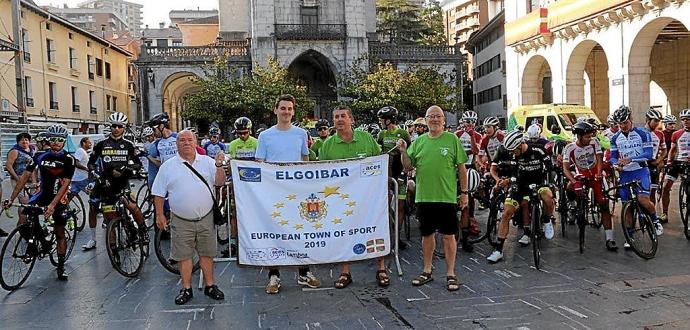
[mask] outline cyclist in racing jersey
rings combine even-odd
[[[544,149],[549,141],[543,137],[542,133],[542,129],[540,125],[533,123],[527,129],[527,135],[528,139],[527,143],[536,145]]]
[[[377,116],[382,129],[378,135],[376,140],[382,148],[382,153],[389,154],[389,177],[398,181],[398,191],[393,194],[397,195],[398,203],[398,216],[399,228],[403,228],[403,222],[405,218],[405,210],[404,205],[407,198],[407,182],[406,175],[403,171],[403,166],[401,160],[400,152],[397,147],[398,140],[403,139],[409,146],[411,142],[410,136],[406,130],[398,127],[394,122],[398,116],[398,110],[391,106],[386,106],[377,111]],[[403,249],[407,247],[407,244],[400,240],[400,248]]]
[[[481,143],[482,135],[475,131],[475,127],[478,120],[477,113],[471,110],[462,112],[462,120],[459,124],[458,130],[454,132],[468,157],[465,166],[468,169],[476,169],[476,164],[478,160],[479,147]],[[468,203],[468,207],[461,211],[461,219],[460,227],[462,232],[461,243],[462,249],[467,252],[473,252],[473,246],[467,241],[470,235],[470,227],[477,228],[475,216],[475,202],[474,198],[469,198]]]
[[[483,123],[485,131],[484,137],[482,137],[479,151],[480,163],[484,168],[488,168],[495,156],[504,138],[503,132],[498,129],[499,121],[497,117],[486,117]]]
[[[404,124],[406,129],[412,140],[414,140],[416,134],[415,130],[414,121],[412,120],[406,120]]]
[[[593,203],[598,203],[605,231],[605,245],[607,250],[616,252],[618,248],[615,242],[608,200],[603,191],[602,184],[602,150],[599,144],[594,141],[594,134],[597,128],[586,122],[577,122],[572,129],[572,133],[576,135],[576,141],[567,145],[563,151],[563,173],[569,182],[567,187],[568,199],[575,200],[575,193],[588,194],[587,190],[582,188],[591,188],[594,194],[594,199]],[[576,174],[587,179],[584,187],[583,182],[578,179],[570,169],[573,164]]]
[[[330,123],[325,119],[319,119],[315,125],[315,129],[317,130],[318,138],[314,140],[310,148],[314,153],[318,160],[319,150],[325,141],[329,137],[330,129]]]
[[[665,115],[662,119],[662,123],[664,124],[664,128],[662,131],[667,150],[670,150],[672,142],[672,136],[676,129],[676,125],[677,119],[674,115],[668,114],[670,115]]]
[[[620,130],[618,123],[615,122],[614,116],[615,115],[611,114],[607,117],[607,122],[609,126],[603,133],[609,140]]]
[[[228,154],[230,158],[244,160],[254,160],[256,149],[258,145],[258,140],[251,135],[252,123],[250,119],[246,117],[240,117],[234,122],[233,126],[235,130],[235,134],[238,138],[230,142],[228,149]]]
[[[211,127],[209,130],[210,140],[203,145],[203,149],[206,151],[206,155],[210,157],[215,159],[216,154],[220,151],[226,152],[226,147],[224,143],[220,142],[220,136],[221,132],[218,127]]]
[[[529,245],[530,239],[528,198],[531,194],[530,185],[535,184],[539,187],[538,194],[543,202],[544,208],[542,218],[545,239],[552,239],[554,235],[553,216],[555,205],[552,192],[545,183],[550,165],[550,160],[544,149],[536,145],[531,145],[525,142],[522,131],[513,131],[506,135],[502,143],[507,153],[498,153],[492,163],[497,163],[510,159],[511,153],[517,163],[516,188],[506,199],[505,206],[498,229],[498,243],[491,255],[486,259],[491,263],[495,263],[503,258],[503,246],[509,232],[510,220],[518,209],[522,210],[523,226],[523,235],[518,242],[523,245]],[[512,179],[495,178],[497,182],[497,186],[501,188],[506,187]]]
[[[653,155],[653,143],[650,134],[642,128],[634,127],[631,118],[631,111],[629,107],[623,105],[614,112],[614,119],[620,127],[620,131],[613,136],[611,140],[611,163],[620,173],[619,184],[625,184],[638,179],[642,188],[636,192],[638,196],[638,202],[649,214],[655,224],[657,235],[663,234],[663,228],[656,216],[655,206],[649,197],[651,186],[649,170],[648,165],[652,159]],[[619,191],[621,200],[625,202],[631,199],[628,189],[623,189]],[[623,247],[629,248],[628,242]]]
[[[680,119],[683,127],[672,134],[672,144],[667,156],[667,162],[665,180],[662,193],[662,213],[661,217],[662,221],[667,221],[668,208],[670,200],[670,192],[674,183],[679,177],[684,168],[690,160],[690,109],[685,109],[680,112]]]
[[[652,159],[649,164],[651,186],[650,197],[652,201],[656,201],[656,193],[659,187],[659,174],[662,169],[665,162],[667,150],[665,145],[663,133],[658,128],[662,118],[661,112],[651,107],[646,114],[646,122],[644,129],[648,131],[652,139],[653,146]],[[662,213],[661,222],[665,220]]]
[[[65,282],[68,278],[64,268],[67,245],[65,234],[65,227],[67,223],[66,212],[68,208],[68,202],[66,198],[75,169],[76,160],[63,149],[69,132],[65,126],[58,124],[48,127],[45,138],[51,148],[33,159],[21,176],[9,199],[4,201],[2,209],[7,209],[17,197],[37,169],[40,174],[40,187],[37,193],[32,196],[27,203],[38,206],[47,207],[44,215],[47,220],[52,216],[54,223],[54,231],[57,238],[57,279]],[[35,243],[29,243],[27,249],[37,249]],[[44,249],[51,248],[51,244],[41,244]],[[49,254],[50,250],[41,252]],[[25,218],[19,221],[24,222]]]
[[[101,202],[110,202],[123,190],[129,187],[129,179],[135,177],[141,166],[137,151],[131,142],[123,138],[128,119],[126,115],[120,112],[115,112],[109,116],[111,132],[109,136],[95,145],[89,158],[88,167],[92,173],[97,173],[103,180],[96,180],[90,195],[89,206],[89,226],[91,234],[90,240],[81,248],[86,251],[96,248],[96,227],[97,221],[96,217]],[[123,201],[139,227],[139,234],[148,241],[147,227],[144,222],[143,214],[133,199],[129,196]]]

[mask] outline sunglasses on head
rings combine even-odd
[[[66,140],[66,138],[62,137],[51,137],[47,138],[47,140],[52,143],[64,143]]]
[[[124,128],[124,125],[114,124],[113,124],[109,127],[114,128]]]

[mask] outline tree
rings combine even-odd
[[[414,4],[407,0],[377,0],[376,4],[377,8],[377,31],[382,41],[391,43],[404,44],[447,45],[447,40],[445,34],[441,8],[439,2],[434,0],[430,1],[423,7]]]
[[[218,58],[211,67],[204,68],[207,79],[197,80],[199,92],[188,95],[185,99],[185,109],[181,112],[184,119],[196,122],[218,122],[223,127],[229,127],[237,117],[245,116],[251,119],[256,126],[263,124],[268,126],[274,122],[273,110],[275,99],[282,94],[292,94],[297,99],[296,110],[296,120],[311,113],[315,105],[314,101],[308,98],[306,87],[299,84],[290,77],[287,69],[281,66],[277,61],[270,59],[265,67],[261,66],[256,67],[251,74],[242,75],[236,70],[228,68],[228,63],[226,59]]]
[[[428,28],[428,32],[424,37],[421,43],[428,45],[448,45],[448,42],[444,27],[443,11],[438,0],[429,0],[426,4],[421,13],[421,19]]]

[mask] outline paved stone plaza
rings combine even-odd
[[[319,289],[302,289],[296,285],[296,268],[282,272],[283,287],[280,294],[270,296],[264,293],[267,276],[267,269],[240,267],[233,263],[216,263],[217,282],[226,295],[225,301],[215,302],[195,290],[195,297],[186,306],[176,306],[172,300],[179,290],[179,279],[164,270],[155,257],[150,257],[138,279],[126,279],[112,269],[101,239],[97,251],[85,253],[78,248],[86,241],[86,235],[79,236],[73,255],[68,262],[69,283],[57,282],[47,260],[39,261],[31,276],[22,288],[13,293],[0,292],[0,317],[3,329],[254,329],[317,328],[340,329],[411,328],[424,329],[443,328],[600,329],[660,328],[687,328],[690,316],[690,242],[683,236],[678,216],[673,216],[660,240],[659,251],[655,260],[644,261],[630,252],[609,253],[603,247],[603,231],[589,230],[586,252],[579,255],[574,226],[568,228],[572,234],[563,239],[558,226],[554,240],[544,244],[543,271],[532,268],[531,248],[518,248],[513,227],[510,241],[506,245],[506,261],[490,266],[484,260],[491,251],[486,243],[478,244],[473,254],[459,253],[457,271],[463,286],[459,292],[449,293],[445,288],[445,267],[442,259],[435,259],[434,281],[422,287],[413,287],[409,281],[421,271],[421,249],[417,229],[413,230],[412,246],[401,253],[403,277],[394,276],[390,287],[382,290],[376,286],[373,261],[353,266],[353,284],[343,290],[332,289],[332,283],[341,271],[339,267],[325,265],[316,267],[315,272],[325,285]],[[0,224],[8,230],[14,220],[3,215]],[[617,234],[617,241],[622,247],[623,237]],[[394,263],[389,262],[390,270],[395,271]]]

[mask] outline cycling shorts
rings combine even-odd
[[[67,218],[65,214],[68,208],[67,205],[62,203],[63,202],[58,202],[55,206],[55,208],[52,216],[55,226],[62,226],[64,227],[67,223]],[[28,215],[30,211],[27,209],[23,209],[22,212]],[[46,207],[47,205],[40,205],[44,203],[33,203],[36,205]]]
[[[529,186],[532,184],[536,184],[537,186],[538,194],[540,195],[546,190],[551,189],[547,186],[546,186],[541,182],[538,183],[532,182],[523,183],[525,182],[519,182],[514,190],[512,191],[510,196],[506,199],[505,204],[514,206],[515,208],[519,208],[521,201],[529,201],[532,191]]]
[[[685,162],[677,161],[673,161],[672,164],[667,166],[666,171],[666,179],[672,181],[670,182],[675,182],[684,171],[686,164]]]
[[[651,182],[650,188],[653,189],[658,189],[659,187],[659,183],[658,185],[660,174],[658,168],[653,165],[649,167],[650,175],[650,184]]]
[[[570,192],[578,194],[581,193],[587,193],[587,190],[584,188],[591,188],[593,192],[596,203],[600,205],[608,205],[607,198],[604,193],[602,186],[602,180],[595,180],[595,175],[590,175],[586,176],[588,180],[586,183],[579,181],[574,184],[569,182],[567,188]]]
[[[649,168],[645,167],[632,171],[624,171],[620,173],[619,184],[625,184],[631,182],[635,180],[639,180],[642,188],[640,191],[638,188],[634,188],[634,193],[638,195],[644,195],[649,196],[651,186]],[[629,193],[629,189],[619,189],[619,193],[622,201],[629,201],[632,197]]]

